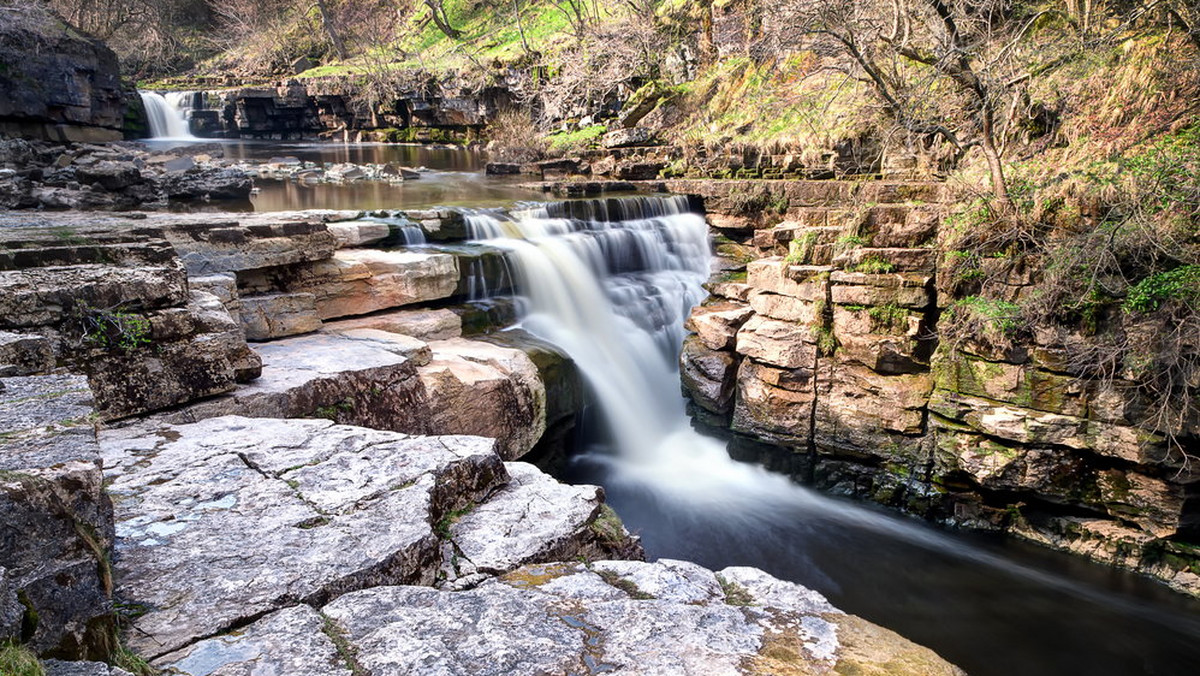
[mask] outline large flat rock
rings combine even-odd
[[[424,433],[431,430],[424,389],[412,361],[380,341],[358,340],[336,334],[320,333],[283,339],[255,346],[254,351],[263,361],[262,374],[258,379],[224,396],[198,403],[165,417],[172,422],[190,422],[225,415],[237,415],[260,418],[326,417],[343,423],[414,433]]]
[[[320,603],[350,590],[386,583],[432,583],[438,562],[438,539],[432,528],[446,513],[480,501],[508,478],[490,440],[467,437],[412,438],[401,434],[343,426],[320,420],[272,420],[225,417],[177,427],[149,422],[102,433],[101,449],[116,508],[117,540],[114,561],[117,595],[125,602],[145,609],[126,640],[146,657],[162,655],[275,610],[301,602]]]
[[[318,314],[322,319],[355,316],[449,297],[455,292],[459,281],[459,271],[455,257],[449,254],[408,251],[383,251],[368,249],[347,249],[337,251],[332,258],[298,269],[288,289],[306,291],[315,294]]]
[[[560,483],[531,464],[510,461],[506,466],[511,480],[487,500],[459,517],[449,529],[449,537],[456,550],[456,572],[494,574],[506,572],[525,564],[567,560],[609,558],[617,555],[642,559],[641,548],[604,504],[604,493],[600,487],[587,485],[573,486]]]
[[[836,610],[817,593],[748,568],[730,568],[717,573],[681,561],[650,562],[563,563],[528,566],[465,593],[397,586],[376,588],[343,596],[323,609],[355,651],[357,665],[377,676],[396,674],[479,675],[590,673],[741,675],[747,673],[881,673],[931,676],[963,673],[928,650],[876,626]]]

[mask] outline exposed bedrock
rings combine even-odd
[[[943,281],[948,258],[939,252],[939,226],[946,207],[938,203],[942,187],[925,183],[784,182],[771,188],[788,208],[770,223],[736,214],[727,187],[716,181],[677,181],[676,189],[695,192],[710,210],[724,264],[708,285],[713,297],[693,311],[681,359],[682,385],[706,421],[805,457],[797,476],[835,492],[871,499],[955,524],[1005,530],[1047,545],[1154,575],[1181,591],[1199,595],[1196,470],[1181,451],[1197,442],[1193,423],[1179,420],[1174,444],[1138,425],[1149,405],[1134,383],[1125,379],[1088,380],[1069,373],[1067,354],[1086,346],[1088,338],[1040,328],[1028,342],[938,344],[938,333],[956,297]],[[1014,300],[1034,291],[1035,270],[1011,280]]]
[[[214,637],[158,659],[154,664],[194,675],[215,666],[233,673],[254,670],[301,674],[452,674],[497,675],[521,673],[699,673],[717,675],[800,673],[878,673],[948,675],[963,673],[931,652],[860,618],[839,612],[816,593],[749,568],[727,568],[717,573],[683,561],[660,560],[654,563],[613,561],[527,565],[466,591],[455,592],[412,586],[385,586],[349,593],[318,609],[300,606],[273,613],[231,636]]]
[[[27,643],[44,656],[70,660],[106,658],[112,648],[116,630],[110,596],[112,584],[108,556],[114,538],[112,507],[103,485],[100,457],[92,426],[94,411],[87,380],[77,375],[40,375],[0,379],[0,526],[0,643],[9,640]]]
[[[161,655],[218,633],[235,629],[271,611],[302,604],[318,607],[347,592],[388,583],[466,587],[524,564],[559,559],[640,556],[640,547],[602,507],[603,493],[595,487],[562,485],[528,464],[503,462],[490,438],[459,436],[418,437],[315,420],[290,420],[219,417],[181,426],[153,420],[101,433],[100,446],[115,506],[116,544],[113,558],[117,598],[141,608],[127,641],[145,656]]]

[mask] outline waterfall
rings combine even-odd
[[[189,125],[182,111],[175,107],[168,98],[159,93],[146,91],[139,91],[142,100],[146,111],[150,127],[151,137],[155,139],[196,139],[190,132]],[[184,101],[182,97],[169,94],[175,102]]]
[[[578,365],[596,398],[613,448],[587,450],[585,460],[603,466],[609,486],[645,494],[650,505],[674,505],[673,513],[703,514],[722,523],[722,531],[766,540],[784,524],[803,519],[835,523],[840,528],[877,533],[943,555],[949,555],[1094,600],[1095,593],[1071,580],[1038,571],[960,542],[936,531],[824,496],[758,466],[731,460],[724,442],[701,434],[691,427],[680,388],[677,361],[684,334],[682,326],[692,307],[707,296],[701,285],[708,278],[711,255],[704,217],[688,212],[686,199],[678,197],[644,197],[526,205],[510,213],[469,213],[465,218],[471,238],[508,251],[523,314],[522,327],[564,349]],[[653,518],[663,518],[656,507]]]
[[[523,327],[562,347],[576,361],[596,395],[607,427],[621,457],[652,462],[675,432],[688,426],[674,364],[683,338],[682,325],[691,307],[705,297],[701,285],[708,276],[709,248],[706,224],[701,216],[687,212],[686,198],[655,198],[571,202],[533,206],[504,214],[473,214],[465,216],[471,237],[508,251],[517,287],[523,298]]]

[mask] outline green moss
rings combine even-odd
[[[370,672],[359,663],[357,649],[349,640],[345,631],[331,617],[321,614],[323,620],[322,631],[330,640],[333,644],[341,661],[349,670],[353,676],[369,676]]]
[[[729,580],[719,573],[716,577],[724,593],[726,604],[734,606],[750,606],[754,604],[754,597],[746,588],[735,582]]]
[[[857,264],[847,267],[847,272],[856,272],[868,274],[885,274],[895,272],[895,265],[889,261],[877,255],[869,255]]]
[[[595,146],[599,138],[608,131],[604,124],[595,124],[570,132],[563,132],[552,134],[546,137],[551,149],[560,152],[570,152],[584,149]]]
[[[814,248],[818,238],[818,233],[814,230],[807,230],[798,238],[793,239],[789,244],[789,252],[784,261],[793,264],[807,264],[811,261]]]
[[[608,504],[602,504],[596,518],[588,527],[599,537],[601,542],[611,548],[620,548],[626,545],[629,539],[623,523],[614,510]]]
[[[452,526],[456,523],[464,516],[474,510],[478,506],[475,504],[470,504],[465,507],[447,512],[434,526],[434,532],[442,539],[450,539]]]
[[[894,301],[883,305],[873,307],[869,310],[868,314],[872,321],[873,328],[887,330],[904,327],[907,322],[908,314],[908,310],[899,306]]]

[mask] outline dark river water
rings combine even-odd
[[[701,251],[689,261],[669,263],[655,274],[638,276],[577,274],[587,263],[570,263],[579,238],[547,237],[560,227],[545,215],[524,221],[525,239],[510,240],[493,233],[487,244],[507,249],[518,272],[523,270],[538,314],[525,322],[526,328],[566,348],[595,386],[613,378],[601,405],[616,409],[612,437],[627,437],[623,445],[645,447],[636,452],[584,454],[572,463],[563,479],[604,485],[610,503],[632,531],[640,534],[650,558],[684,558],[715,569],[733,565],[750,565],[821,591],[836,605],[930,647],[976,676],[1122,676],[1143,674],[1181,676],[1200,674],[1200,604],[1140,577],[1012,540],[949,532],[872,507],[823,496],[761,469],[730,460],[721,442],[691,431],[678,398],[678,376],[669,353],[682,339],[682,319],[707,274],[705,226],[697,217],[669,210],[659,219],[673,229],[662,255],[672,260],[688,245]],[[431,169],[422,179],[398,185],[364,183],[307,185],[259,180],[253,206],[258,210],[317,208],[398,209],[438,205],[487,206],[544,198],[507,181],[483,177],[480,154],[457,149],[412,146],[252,143],[222,142],[227,159],[261,159],[290,155],[309,162],[395,163]],[[666,310],[680,314],[650,330],[636,326],[645,317],[661,317]],[[557,277],[549,272],[551,261],[567,265]],[[647,247],[644,229],[628,241]],[[658,350],[665,358],[646,358]]]
[[[864,617],[929,647],[975,676],[1156,675],[1200,674],[1200,605],[1152,581],[1035,546],[1005,539],[941,532],[926,525],[866,506],[812,494],[801,500],[759,501],[751,515],[713,503],[684,499],[644,482],[626,479],[608,463],[585,457],[573,464],[567,477],[573,482],[604,484],[608,501],[631,529],[641,535],[649,558],[684,558],[714,569],[735,565],[754,566],[822,592],[839,608]]]

